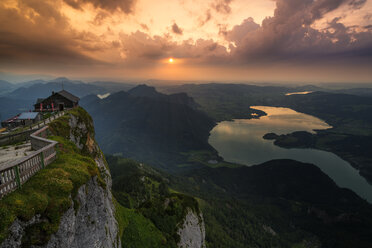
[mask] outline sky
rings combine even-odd
[[[118,80],[133,79],[148,79],[238,81],[333,82],[372,82],[372,0],[194,0],[0,0],[0,72],[16,74],[33,74]]]

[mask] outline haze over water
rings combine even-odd
[[[327,123],[315,117],[308,115],[286,108],[259,106],[251,107],[263,111],[268,114],[258,119],[240,119],[232,121],[224,121],[219,123],[211,132],[209,142],[219,153],[226,161],[244,164],[248,166],[262,163],[274,159],[292,159],[303,162],[314,164],[335,181],[338,186],[351,189],[364,199],[372,203],[372,186],[347,162],[332,153],[324,151],[312,149],[286,149],[274,145],[272,140],[266,140],[262,138],[266,133],[286,134],[298,131],[306,131],[314,133],[317,130],[332,128]]]

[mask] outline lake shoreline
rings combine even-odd
[[[370,185],[372,185],[372,172],[366,171],[361,170],[361,166],[356,162],[350,154],[334,149],[332,149],[332,146],[324,147],[317,146],[319,133],[313,134],[307,132],[299,131],[288,134],[280,135],[273,133],[268,133],[263,136],[264,139],[270,140],[274,140],[274,145],[287,149],[295,148],[299,148],[304,149],[309,148],[321,150],[333,153],[349,163],[352,167],[358,170],[359,174],[365,178]]]
[[[363,198],[367,199],[372,203],[372,186],[347,159],[343,160],[337,153],[324,149],[318,149],[313,138],[333,128],[320,119],[313,116],[297,112],[291,109],[279,107],[257,106],[252,107],[268,114],[259,118],[249,119],[236,119],[232,121],[227,121],[219,122],[211,132],[209,143],[217,150],[219,155],[226,161],[250,166],[260,164],[270,160],[283,159],[291,159],[306,163],[313,164],[319,168],[341,187],[350,189]]]

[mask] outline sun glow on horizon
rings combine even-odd
[[[175,62],[174,61],[174,59],[173,58],[169,58],[168,62],[171,63]]]

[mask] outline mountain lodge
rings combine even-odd
[[[47,98],[43,99],[39,98],[34,106],[35,110],[33,111],[38,112],[62,111],[66,109],[70,109],[75,107],[78,106],[79,101],[80,99],[76,96],[72,94],[65,90],[61,90],[63,91],[56,92],[52,92],[52,95]]]

